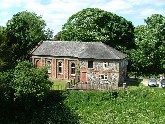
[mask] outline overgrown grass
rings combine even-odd
[[[66,91],[51,91],[47,94],[43,100],[38,102],[34,99],[30,99],[31,102],[29,103],[31,107],[27,109],[25,105],[29,105],[26,103],[18,101],[12,101],[14,100],[4,102],[0,101],[0,123],[7,123],[20,124],[18,123],[25,124],[23,123],[30,124],[89,124],[147,124],[164,124],[165,120],[165,90],[160,88],[153,88],[140,86],[139,88],[125,90],[115,91],[76,91],[74,90],[70,91],[64,90]]]
[[[74,91],[70,91],[69,94],[68,98],[65,100],[65,104],[79,115],[80,121],[79,119],[80,124],[134,124],[132,123],[141,124],[150,124],[154,123],[164,124],[165,120],[165,90],[157,88],[142,87],[137,89],[132,90],[118,91],[119,92],[113,91],[92,91],[86,92]]]
[[[52,90],[65,90],[67,86],[67,82],[65,81],[54,81],[52,86],[51,89]]]

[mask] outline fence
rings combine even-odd
[[[68,82],[67,87],[68,90],[119,90],[126,89],[126,84],[124,83],[122,87],[119,87],[112,84],[106,84],[92,83],[76,83],[74,79],[73,81]]]
[[[113,84],[109,84],[103,83],[104,84],[96,83],[77,83],[77,81],[75,80],[70,80],[72,81],[68,81],[65,85],[63,84],[54,84],[51,89],[52,90],[67,90],[65,89],[70,90],[119,90],[126,89],[126,83],[123,83],[122,87],[121,85],[120,87]]]

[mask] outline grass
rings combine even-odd
[[[129,90],[136,90],[143,87],[147,87],[145,86],[144,85],[144,84],[136,82],[132,82],[132,84],[127,87]],[[137,86],[137,84],[138,84],[138,85]]]
[[[65,81],[54,81],[52,86],[51,89],[52,90],[65,90],[67,86],[67,82]]]
[[[24,124],[84,124],[142,124],[164,124],[165,120],[165,90],[160,88],[151,88],[142,86],[133,90],[132,89],[115,91],[78,91],[72,90],[68,91],[68,90],[63,91],[57,90],[53,90],[49,91],[47,95],[43,99],[42,101],[35,101],[35,98],[29,99],[29,102],[25,103],[25,101],[13,100],[4,102],[0,101],[0,123],[19,124],[19,123]],[[54,82],[54,85],[61,85],[65,86],[66,82],[60,83],[62,82]]]
[[[140,88],[122,91],[89,91],[85,92],[75,91],[70,91],[68,96],[65,101],[65,104],[69,106],[73,111],[79,115],[79,120],[80,124],[100,124],[133,124],[133,123],[140,124],[150,124],[155,123],[164,124],[165,120],[165,90],[158,88],[140,87]]]

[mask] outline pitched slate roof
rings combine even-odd
[[[101,42],[86,42],[68,41],[43,41],[32,53],[32,57],[33,55],[40,56],[50,56],[67,57],[85,58],[102,59],[123,59],[127,57],[127,55],[113,48],[106,45]]]

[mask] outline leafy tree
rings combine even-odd
[[[1,99],[0,102],[3,101],[10,99],[13,99],[14,95],[13,97],[13,91],[9,84],[12,82],[13,78],[13,70],[7,70],[9,71],[1,72],[0,73],[0,95]]]
[[[38,16],[34,13],[32,13],[27,11],[23,11],[21,12],[16,13],[18,14],[13,15],[13,18],[7,22],[6,33],[9,40],[7,46],[11,48],[12,51],[11,51],[13,63],[17,60],[20,59],[25,59],[29,56],[27,56],[30,52],[40,41],[48,39],[51,39],[52,35],[52,31],[49,29],[47,30],[45,29],[46,25],[45,21],[43,20],[41,16]]]
[[[27,61],[20,61],[16,67],[14,69],[3,72],[0,72],[0,92],[2,89],[3,93],[1,97],[3,96],[3,98],[8,99],[8,98],[12,99],[14,99],[12,98],[21,100],[26,99],[28,102],[28,97],[30,101],[32,99],[30,98],[41,99],[50,88],[52,85],[52,83],[48,80],[47,69],[45,68],[34,68],[32,64],[33,63],[31,63]]]
[[[61,32],[58,32],[54,37],[54,41],[60,41],[61,37]]]
[[[10,84],[10,86],[14,89],[15,93],[14,94],[16,98],[22,97],[22,98],[26,96],[30,96],[31,95],[37,97],[35,98],[39,98],[43,96],[50,88],[52,84],[48,79],[47,70],[48,69],[42,69],[34,68],[32,64],[33,63],[31,63],[27,61],[22,61],[21,63],[20,61],[16,67],[15,66],[13,80]]]
[[[4,28],[1,26],[0,27],[0,68],[5,65],[5,63],[2,56],[3,56],[4,47],[4,43],[5,37],[3,33]]]
[[[131,71],[132,71],[145,74],[150,73],[161,73],[162,70],[163,72],[163,65],[165,58],[165,44],[162,42],[165,41],[165,28],[164,30],[165,24],[165,17],[164,17],[161,15],[157,14],[153,14],[152,16],[145,19],[146,25],[137,26],[135,29],[135,37],[136,49],[131,51],[130,53]]]
[[[61,32],[61,40],[65,40],[70,41],[74,40],[75,41],[86,41],[84,42],[96,41],[103,42],[109,45],[117,48],[120,49],[126,48],[129,49],[133,47],[134,47],[134,27],[130,21],[128,21],[124,18],[110,12],[105,11],[97,8],[86,8],[88,9],[83,9],[83,10],[72,15],[64,25]]]

